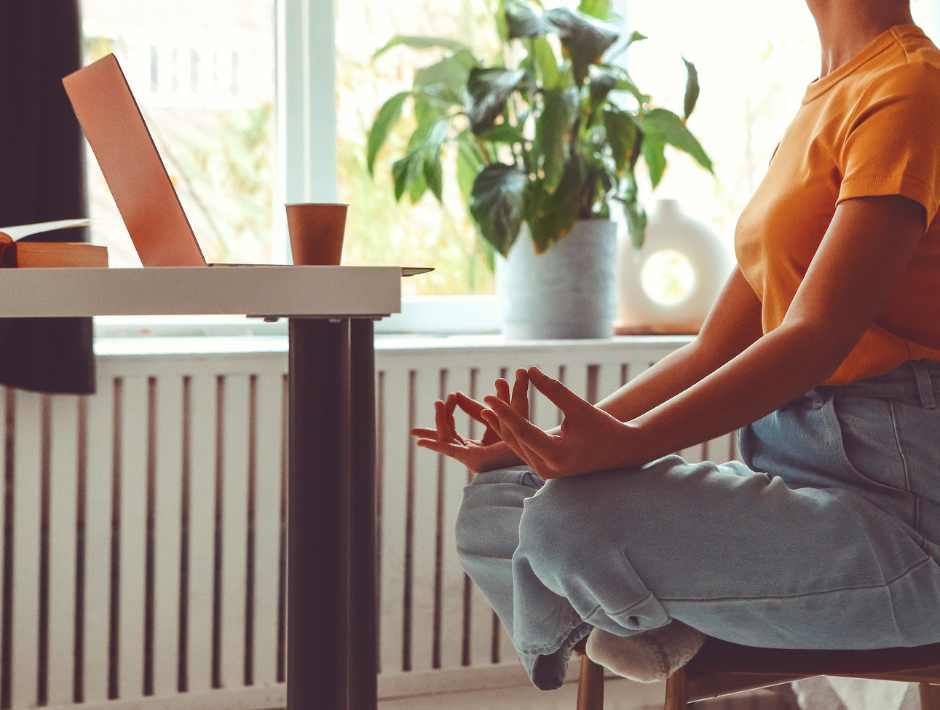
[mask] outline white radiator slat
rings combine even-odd
[[[246,537],[248,480],[248,448],[249,376],[240,375],[226,375],[223,400],[225,409],[223,436],[224,447],[221,497],[223,505],[222,526],[221,642],[219,649],[222,687],[235,687],[244,684],[246,601],[246,574],[247,548]]]
[[[382,465],[381,546],[380,596],[380,663],[382,672],[393,674],[403,671],[404,598],[405,532],[407,504],[405,487],[408,463],[409,431],[408,405],[410,393],[408,370],[403,366],[387,369],[384,375],[381,418],[384,423],[382,435],[384,458]]]
[[[249,652],[253,654],[253,674],[256,683],[276,678],[278,630],[280,515],[283,423],[282,374],[278,371],[266,372],[258,376],[256,387],[256,480],[255,517],[253,637],[254,642]]]
[[[411,555],[411,616],[411,670],[419,671],[433,669],[434,627],[433,623],[435,601],[434,594],[436,555],[437,492],[439,455],[427,449],[415,446],[412,439],[413,457],[412,498],[411,504],[412,532],[410,541]],[[434,427],[434,403],[440,396],[440,376],[437,367],[424,367],[413,374],[415,425]]]
[[[78,487],[78,398],[73,396],[62,396],[48,399],[51,408],[49,492],[49,575],[48,600],[49,604],[47,692],[47,700],[51,704],[72,702],[75,653],[74,641],[77,507]]]
[[[13,532],[12,633],[12,677],[8,679],[11,689],[11,702],[13,708],[32,707],[37,704],[39,590],[40,512],[41,454],[42,450],[40,396],[17,391],[14,396],[15,401],[14,452],[14,511],[12,516]]]
[[[182,495],[183,429],[183,377],[178,372],[161,376],[156,383],[154,442],[155,455],[154,502],[153,656],[153,694],[168,695],[177,691],[180,606],[180,571]]]
[[[86,476],[86,504],[84,597],[83,682],[84,699],[88,702],[101,702],[108,698],[110,578],[112,531],[112,500],[114,437],[113,380],[108,377],[98,377],[98,395],[86,399],[87,412],[86,449],[87,453]]]
[[[212,689],[214,549],[216,430],[216,377],[206,374],[192,375],[190,383],[189,449],[190,465],[188,590],[187,652],[186,656],[188,689],[193,692]]]
[[[134,699],[143,696],[144,658],[145,654],[144,631],[146,560],[146,508],[148,457],[148,382],[146,377],[128,377],[123,380],[121,409],[120,468],[120,589],[118,657],[116,661],[119,669],[118,680],[120,698]]]
[[[622,384],[621,379],[621,364],[619,360],[616,361],[604,361],[599,364],[597,380],[597,395],[596,399],[598,402],[604,399],[620,388]]]
[[[460,667],[463,658],[464,586],[465,575],[457,554],[455,524],[467,479],[467,468],[450,457],[444,457],[442,483],[443,504],[441,564],[441,668]],[[448,368],[446,384],[446,393],[461,391],[468,394],[471,390],[471,369],[465,365]],[[463,437],[469,434],[469,417],[457,408],[454,414],[456,431]]]
[[[469,633],[470,637],[470,663],[474,666],[482,666],[492,663],[493,638],[492,634],[494,613],[482,592],[475,584],[471,584]],[[479,367],[476,372],[474,398],[482,403],[485,396],[495,394],[495,380],[501,376],[501,367],[497,364],[487,364]],[[481,438],[484,431],[483,425],[476,422],[473,431],[474,438]],[[507,373],[511,385],[513,379],[511,370]]]
[[[585,363],[575,363],[564,366],[564,383],[567,388],[571,390],[582,399],[588,399],[589,381],[589,366]]]

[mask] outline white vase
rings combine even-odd
[[[661,199],[656,202],[650,212],[644,244],[640,250],[634,247],[627,234],[620,240],[618,278],[619,307],[618,332],[648,333],[697,333],[735,264],[733,256],[710,227],[684,213],[676,199]],[[665,258],[680,262],[685,270],[682,281],[685,293],[656,294],[664,283],[655,281],[648,269],[656,263],[651,261]]]
[[[536,255],[528,227],[524,225],[507,258],[498,258],[496,275],[497,291],[501,306],[504,336],[514,339],[551,339],[606,338],[612,336],[616,307],[617,224],[607,220],[578,221],[571,231],[542,254]]]

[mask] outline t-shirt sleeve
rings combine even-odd
[[[906,65],[877,80],[875,88],[850,119],[838,159],[842,177],[837,203],[847,199],[870,196],[901,195],[925,207],[928,226],[933,222],[940,207],[940,114],[940,69],[923,65]]]

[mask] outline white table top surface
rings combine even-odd
[[[331,316],[382,316],[401,311],[401,277],[414,271],[390,266],[213,266],[207,267],[110,268],[0,269],[0,317],[61,317],[107,315],[168,315]]]

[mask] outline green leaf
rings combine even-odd
[[[518,235],[523,218],[525,199],[525,191],[528,180],[525,174],[513,166],[497,164],[488,166],[481,171],[474,182],[470,210],[479,227],[484,238],[492,244],[495,249],[505,256]]]
[[[535,10],[528,4],[519,0],[507,0],[505,14],[508,38],[512,39],[538,37],[545,35],[553,30],[553,26],[545,19],[543,15]]]
[[[394,191],[396,202],[400,201],[407,188],[409,174],[411,170],[411,164],[413,157],[413,153],[409,153],[404,157],[394,162],[392,166],[392,171],[394,186]]]
[[[509,31],[506,16],[506,10],[507,0],[496,0],[495,15],[495,22],[497,31],[497,35],[500,40],[504,42],[509,39]]]
[[[400,92],[386,101],[378,112],[368,135],[367,144],[367,165],[369,174],[373,175],[375,159],[383,146],[390,131],[400,118],[405,100],[410,96],[410,92]]]
[[[441,161],[441,150],[448,133],[448,119],[439,119],[430,130],[426,143],[421,148],[423,156],[423,176],[428,187],[439,201],[442,202],[443,180],[443,173]]]
[[[592,108],[597,107],[605,101],[612,90],[616,89],[618,82],[617,77],[611,72],[603,69],[599,69],[590,73],[589,88],[591,104]]]
[[[639,131],[637,126],[631,115],[625,112],[609,109],[604,111],[603,118],[606,130],[607,140],[610,144],[618,174],[622,172],[629,163],[633,155]]]
[[[582,85],[587,75],[589,66],[600,62],[602,55],[618,40],[619,34],[614,30],[573,12],[569,8],[560,7],[551,9],[543,16],[552,23],[560,37],[566,53],[571,59],[573,72],[577,83]]]
[[[541,77],[542,85],[545,89],[555,89],[560,88],[563,82],[555,54],[549,41],[543,37],[538,37],[533,39],[532,46],[534,64],[537,68],[538,72]]]
[[[644,127],[644,138],[642,146],[642,153],[647,166],[652,187],[654,188],[658,186],[664,174],[666,166],[666,162],[664,153],[666,141],[664,137],[659,133],[646,131]]]
[[[646,134],[654,133],[660,135],[666,143],[690,155],[703,167],[710,172],[713,172],[713,163],[693,134],[689,131],[684,122],[679,116],[665,109],[654,109],[640,118],[640,126]]]
[[[624,201],[624,210],[627,221],[628,231],[633,246],[638,249],[642,247],[645,241],[646,231],[648,220],[645,210],[635,201]]]
[[[684,100],[684,118],[687,120],[694,110],[698,100],[700,93],[699,77],[697,69],[694,64],[683,58],[684,63],[687,71],[687,79]]]
[[[567,91],[544,91],[544,108],[536,123],[536,147],[542,158],[542,166],[547,189],[552,190],[558,183],[564,166],[565,156],[565,140],[573,122],[574,111]]]
[[[577,11],[601,20],[609,21],[617,19],[617,15],[613,12],[611,0],[582,0]]]
[[[428,187],[424,170],[424,162],[419,155],[409,163],[408,188],[409,196],[412,204],[417,204],[424,195]]]
[[[489,142],[510,144],[524,142],[524,137],[520,130],[514,126],[505,123],[493,127],[481,133],[479,137],[483,140]]]
[[[474,181],[483,168],[485,161],[469,132],[462,132],[458,138],[457,167],[457,179],[459,188],[467,204],[469,205]]]
[[[542,194],[531,214],[529,223],[536,253],[541,254],[571,229],[578,217],[587,175],[585,163],[579,155],[574,154],[566,161],[558,187],[550,195]]]
[[[637,31],[633,31],[627,41],[626,44],[627,47],[638,41],[642,41],[648,39],[647,36]]]
[[[400,201],[401,197],[407,192],[413,204],[419,202],[429,187],[439,200],[442,192],[442,171],[440,165],[440,153],[448,132],[448,122],[446,118],[435,118],[431,115],[426,115],[426,120],[420,123],[413,133],[409,141],[407,154],[393,164],[392,171],[396,201]]]
[[[650,96],[640,91],[638,87],[632,79],[627,70],[619,66],[606,63],[598,65],[599,69],[614,76],[616,80],[613,91],[626,91],[632,95],[641,105],[647,103],[651,100]]]
[[[470,98],[470,104],[467,111],[473,132],[478,135],[493,126],[496,117],[502,113],[509,97],[525,78],[526,74],[524,70],[511,70],[499,68],[475,68],[470,71],[467,87]]]
[[[439,202],[443,203],[443,173],[442,166],[439,154],[434,158],[426,157],[424,163],[424,175],[427,185]]]
[[[442,48],[454,51],[464,50],[468,49],[467,45],[459,41],[447,38],[424,36],[399,35],[394,37],[373,54],[373,59],[377,58],[391,49],[400,46],[406,46],[415,49],[419,49]]]
[[[464,103],[465,89],[472,69],[479,65],[473,54],[467,50],[461,50],[454,54],[415,72],[413,83],[416,90],[449,103],[461,105]]]

